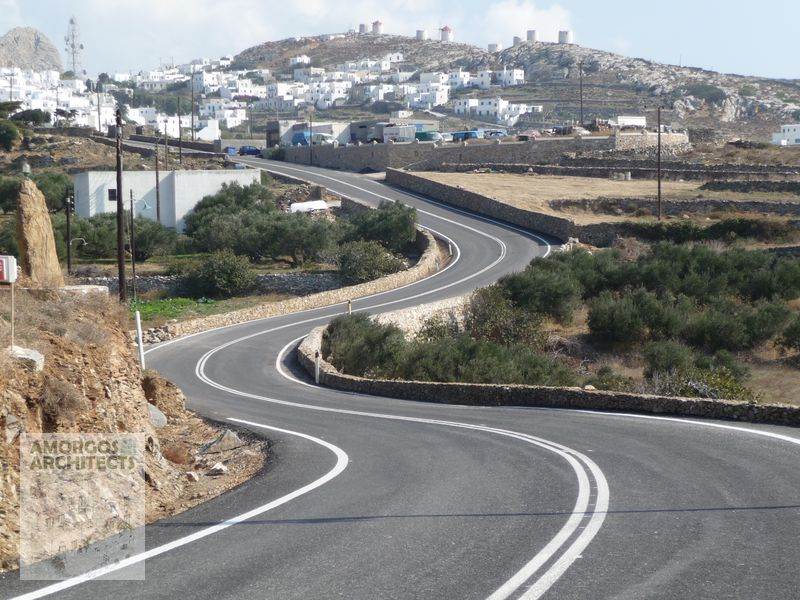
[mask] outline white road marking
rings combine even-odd
[[[232,340],[208,351],[197,363],[195,372],[198,379],[219,390],[239,396],[266,402],[303,409],[373,418],[429,424],[488,432],[520,440],[550,450],[565,459],[573,469],[578,479],[579,491],[575,506],[567,521],[555,537],[514,575],[490,596],[488,600],[505,600],[541,569],[576,532],[587,514],[591,514],[589,522],[571,544],[545,573],[541,575],[523,597],[527,600],[538,598],[557,580],[578,557],[600,529],[608,509],[609,499],[609,490],[606,479],[598,466],[586,456],[568,447],[524,433],[473,424],[384,413],[376,413],[307,404],[277,399],[241,391],[218,383],[206,375],[205,366],[213,355],[230,346],[263,334],[283,329],[303,322],[281,326]],[[276,360],[277,371],[283,376],[304,385],[310,385],[287,374],[280,365],[280,360],[290,346],[298,340],[294,340],[281,349]],[[597,498],[590,513],[588,507],[591,488],[588,475],[583,465],[588,466],[596,485]]]
[[[333,468],[320,478],[277,499],[239,515],[175,540],[120,561],[83,574],[10,599],[11,600],[31,600],[44,597],[101,577],[199,540],[272,510],[321,486],[333,479],[346,469],[349,461],[348,455],[340,448],[324,440],[307,434],[235,418],[229,418],[230,421],[292,435],[311,441],[328,449],[336,456],[336,463]]]

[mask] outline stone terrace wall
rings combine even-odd
[[[350,392],[426,402],[483,406],[519,406],[647,413],[755,422],[796,426],[800,425],[800,406],[750,404],[731,401],[645,395],[573,388],[515,385],[420,382],[392,380],[375,380],[341,374],[330,364],[320,358],[320,384],[336,389]],[[313,378],[315,370],[315,353],[320,352],[324,326],[311,331],[298,348],[297,356],[300,363]]]
[[[386,171],[386,183],[430,197],[454,206],[491,217],[523,228],[535,232],[544,233],[566,242],[570,238],[578,238],[583,242],[597,246],[608,246],[623,231],[622,224],[602,223],[581,226],[569,219],[514,207],[500,201],[480,194],[430,180],[405,171],[390,169]]]
[[[428,142],[369,144],[338,146],[292,147],[284,149],[286,161],[309,165],[311,160],[315,166],[359,172],[366,171],[383,171],[389,168],[408,168],[418,170],[437,170],[448,164],[543,164],[556,163],[566,153],[603,152],[613,150],[638,150],[654,146],[656,134],[623,134],[616,136],[545,138],[524,142],[492,140],[477,140],[453,144],[444,144]],[[662,143],[665,147],[680,148],[688,145],[688,138],[683,134],[663,134]]]
[[[314,146],[313,151],[306,147],[285,148],[286,161],[309,165],[309,152],[313,155],[311,159],[315,166],[358,172],[369,170],[379,172],[391,168],[410,167],[421,170],[436,170],[441,164],[462,162],[503,164],[547,162],[556,161],[564,152],[611,150],[614,146],[613,138],[604,137],[600,138],[580,138],[546,139],[530,142],[512,142],[498,143],[490,140],[442,145],[429,142],[370,144],[339,146]]]

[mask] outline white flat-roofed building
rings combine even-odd
[[[185,217],[203,197],[217,193],[226,184],[238,183],[243,186],[260,182],[260,172],[255,169],[238,169],[234,170],[194,170],[162,171],[159,176],[160,204],[160,220],[163,225],[183,231]],[[98,214],[116,212],[116,202],[109,202],[108,189],[116,189],[116,173],[112,171],[87,171],[74,176],[75,209],[79,217],[88,218]],[[124,171],[122,196],[127,199],[133,191],[134,215],[156,220],[155,172],[151,171]]]
[[[780,132],[773,135],[773,144],[781,146],[795,146],[800,145],[800,124],[788,124],[782,126]]]
[[[471,81],[471,75],[469,72],[459,69],[458,71],[450,72],[448,75],[448,84],[451,89],[458,89],[468,87]]]

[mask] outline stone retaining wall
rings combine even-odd
[[[643,413],[732,420],[796,426],[800,425],[800,407],[781,405],[751,404],[732,401],[660,396],[570,388],[516,385],[444,383],[368,379],[339,373],[332,365],[320,358],[320,384],[339,390],[363,394],[426,402],[483,406],[513,406],[558,408]],[[298,347],[297,356],[300,363],[313,378],[315,370],[315,353],[320,352],[324,326],[311,331]]]
[[[460,188],[440,183],[400,170],[388,169],[386,173],[386,183],[436,199],[451,205],[484,215],[536,232],[541,232],[566,242],[571,238],[577,238],[586,243],[597,246],[609,246],[617,236],[624,232],[624,223],[601,223],[585,225],[578,225],[571,219],[518,208],[486,196]]]
[[[442,143],[422,142],[400,143],[381,143],[339,146],[297,146],[285,148],[285,161],[358,172],[369,171],[379,172],[391,168],[411,168],[419,170],[438,170],[443,164],[531,164],[556,162],[566,153],[605,152],[615,150],[636,150],[655,145],[656,135],[623,134],[616,136],[545,138],[526,142],[491,140],[477,140],[461,143]],[[661,143],[668,148],[681,148],[688,144],[688,138],[683,134],[664,134]]]
[[[436,317],[454,325],[462,326],[464,319],[464,310],[472,294],[472,293],[433,302],[393,311],[378,314],[372,317],[375,322],[382,324],[392,324],[401,329],[407,338],[411,339],[422,329],[428,319]]]
[[[418,262],[410,268],[369,282],[278,302],[269,303],[241,310],[184,321],[168,323],[161,327],[148,329],[144,334],[144,340],[146,344],[156,343],[207,330],[290,313],[342,303],[361,297],[391,290],[412,283],[430,275],[439,270],[447,258],[441,251],[435,238],[427,230],[418,229],[416,244],[421,256]]]

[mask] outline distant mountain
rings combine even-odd
[[[543,104],[552,121],[578,118],[580,63],[583,67],[585,115],[607,117],[617,114],[644,111],[650,113],[660,104],[666,108],[665,122],[681,126],[714,128],[724,135],[737,134],[764,138],[781,123],[800,120],[800,81],[725,74],[695,68],[663,64],[572,44],[566,45],[541,42],[522,43],[497,53],[490,53],[473,45],[429,40],[421,41],[407,36],[346,34],[294,38],[261,44],[243,51],[235,59],[235,64],[242,68],[265,67],[277,72],[289,72],[289,58],[302,54],[310,56],[313,66],[331,68],[338,64],[363,58],[378,58],[390,52],[402,52],[406,62],[398,68],[413,71],[449,70],[460,67],[474,71],[486,68],[520,67],[526,70],[526,85],[503,89],[500,93],[507,99]]]
[[[28,27],[19,27],[10,30],[0,38],[0,66],[4,67],[11,66],[24,69],[39,70],[53,70],[62,71],[62,63],[58,50],[46,35],[36,29]]]

